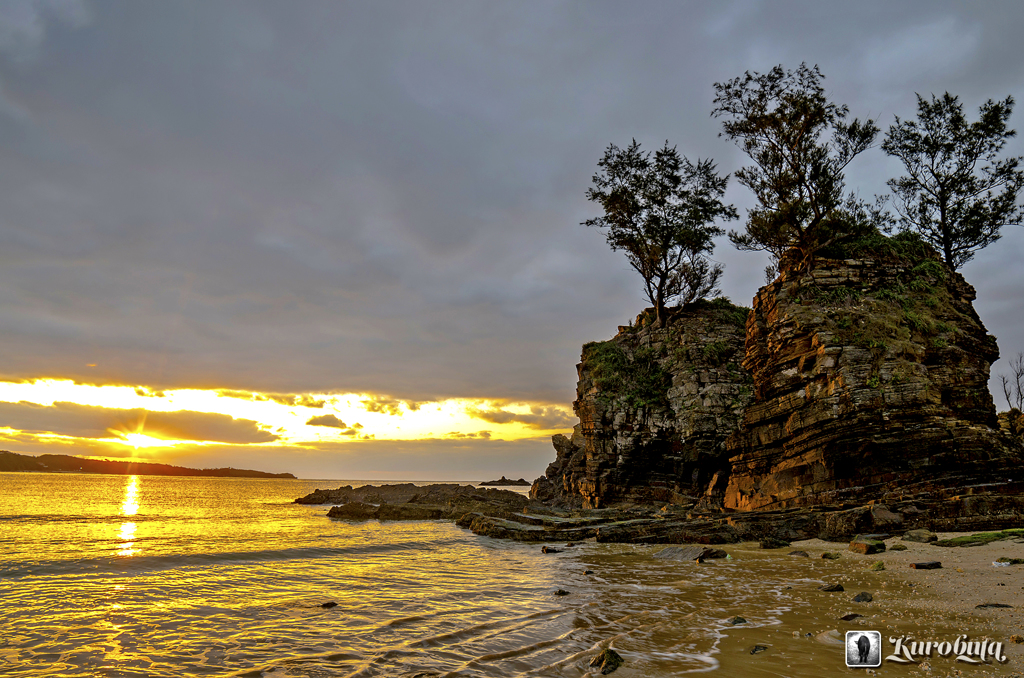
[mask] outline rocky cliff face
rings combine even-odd
[[[722,300],[696,303],[671,314],[664,328],[656,326],[650,311],[640,315],[634,325],[621,327],[618,334],[609,341],[584,345],[574,410],[581,421],[570,439],[557,434],[553,441],[558,456],[530,491],[535,498],[594,509],[616,502],[665,501],[675,503],[691,502],[727,464],[722,456],[724,439],[736,428],[753,393],[751,377],[741,366],[748,310]]]
[[[1021,447],[998,430],[995,408],[988,387],[990,364],[999,357],[995,339],[986,331],[971,304],[976,292],[959,274],[946,270],[934,256],[880,256],[874,258],[819,261],[813,271],[802,273],[784,265],[779,279],[758,291],[747,327],[745,367],[753,374],[756,399],[745,412],[740,428],[724,445],[732,462],[728,480],[711,489],[729,509],[763,509],[881,498],[1006,480],[1007,475],[1020,475]]]
[[[810,272],[783,260],[779,279],[759,290],[750,313],[717,299],[677,311],[661,329],[642,316],[608,342],[585,345],[574,407],[580,421],[571,438],[555,436],[556,460],[534,484],[531,495],[550,502],[594,508],[624,501],[657,501],[744,510],[899,499],[960,488],[990,486],[1024,478],[1024,447],[1019,436],[1000,430],[987,382],[998,348],[971,305],[976,292],[959,274],[948,271],[932,252],[883,239],[882,246],[853,258],[819,260]]]

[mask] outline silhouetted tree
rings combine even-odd
[[[1024,209],[1016,204],[1017,196],[1024,186],[1024,173],[1019,168],[1021,157],[1013,157],[998,161],[994,158],[1016,132],[1006,127],[1014,102],[1011,96],[1000,102],[989,100],[980,107],[979,121],[968,123],[958,98],[946,92],[940,99],[932,95],[930,102],[919,95],[917,121],[896,119],[881,146],[885,152],[901,159],[909,175],[889,180],[888,184],[896,196],[901,229],[916,231],[941,252],[948,267],[955,271],[970,260],[976,251],[998,240],[1003,224],[1019,224],[1024,216]]]
[[[821,84],[824,77],[818,68],[802,64],[794,71],[784,70],[781,65],[764,74],[747,71],[745,75],[723,83],[716,83],[713,116],[723,118],[723,133],[749,155],[755,163],[736,172],[737,181],[754,191],[759,205],[749,211],[746,233],[729,232],[730,241],[741,250],[768,251],[776,262],[789,249],[799,250],[804,266],[810,267],[815,253],[828,246],[865,233],[882,221],[881,209],[867,206],[852,194],[845,196],[844,169],[857,155],[870,147],[879,130],[872,120],[847,122],[848,108],[829,101]]]
[[[1012,374],[1012,379],[1004,375],[1000,375],[1004,395],[1008,406],[1011,410],[1024,411],[1024,353],[1018,353],[1015,359],[1010,361],[1010,366]]]
[[[600,169],[593,177],[593,187],[586,192],[587,198],[603,206],[604,216],[586,220],[583,225],[607,228],[606,238],[612,249],[624,251],[631,266],[643,277],[646,295],[655,308],[659,325],[664,324],[664,308],[669,301],[676,300],[684,304],[716,293],[722,272],[721,265],[709,262],[704,254],[714,251],[713,238],[725,232],[712,224],[716,219],[737,219],[736,208],[721,202],[729,177],[717,175],[715,164],[710,160],[689,161],[667,143],[651,157],[634,139],[625,150],[610,144],[598,165]]]

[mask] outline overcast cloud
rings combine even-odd
[[[276,393],[366,392],[412,402],[447,397],[481,397],[547,403],[572,402],[581,344],[609,337],[644,307],[640,280],[597,231],[579,225],[597,212],[583,197],[605,147],[635,138],[650,150],[667,140],[692,159],[711,157],[728,173],[745,162],[710,117],[713,83],[775,65],[819,64],[833,99],[885,126],[916,111],[914,93],[957,93],[973,116],[985,98],[1024,97],[1024,61],[1019,56],[1024,7],[1020,2],[642,2],[96,2],[89,0],[12,0],[0,6],[0,377],[68,377],[88,382],[255,390]],[[1008,228],[1002,242],[984,251],[962,272],[978,289],[977,309],[1006,357],[1024,349],[1024,228]],[[763,279],[763,257],[733,250],[723,238],[714,256],[726,265],[724,291],[735,301],[747,305]],[[848,183],[869,199],[901,168],[875,148],[850,166]],[[744,211],[752,199],[733,181],[727,197]],[[1024,128],[1024,111],[1017,110],[1010,123]],[[1020,138],[1007,150],[1024,155]]]

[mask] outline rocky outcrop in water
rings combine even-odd
[[[515,486],[530,487],[531,483],[522,478],[515,480],[508,479],[503,475],[500,479],[491,481],[486,481],[479,484],[481,486],[497,487],[504,486]]]
[[[801,507],[852,507],[872,501],[891,504],[919,498],[924,504],[956,493],[1016,497],[1024,476],[1024,423],[1010,414],[998,420],[988,387],[989,367],[999,354],[994,337],[987,333],[971,303],[976,292],[959,274],[948,270],[932,251],[911,240],[879,238],[868,248],[842,259],[819,259],[809,271],[784,258],[779,278],[759,290],[749,314],[719,299],[676,310],[663,328],[653,325],[647,312],[609,341],[584,346],[574,408],[581,421],[570,437],[554,436],[556,459],[533,485],[531,496],[545,503],[588,508],[657,501],[706,509],[765,511]],[[975,501],[974,510],[990,509]]]
[[[584,345],[574,408],[580,420],[571,436],[553,436],[556,458],[526,497],[513,492],[453,485],[406,485],[318,490],[296,502],[339,504],[328,515],[351,520],[450,519],[480,535],[537,542],[575,541],[719,544],[746,540],[777,544],[814,537],[841,541],[859,535],[998,530],[1024,525],[1024,419],[1018,411],[997,416],[986,382],[998,349],[971,305],[975,292],[959,274],[948,271],[930,251],[885,238],[875,250],[842,259],[820,259],[808,272],[783,259],[779,278],[759,291],[749,311],[720,299],[675,309],[660,328],[649,311],[608,341]]]

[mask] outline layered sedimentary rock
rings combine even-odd
[[[701,302],[673,311],[663,327],[656,326],[651,313],[641,314],[634,325],[622,327],[612,340],[584,345],[574,409],[580,421],[571,438],[555,435],[556,459],[532,487],[532,498],[595,509],[616,502],[651,502],[692,503],[716,474],[726,472],[722,443],[737,426],[753,393],[750,375],[741,367],[748,310],[721,299],[710,302]]]
[[[916,493],[1002,482],[1021,475],[1021,445],[1000,431],[988,384],[990,364],[999,356],[995,338],[988,334],[971,304],[976,292],[959,274],[948,270],[933,256],[820,261],[809,273],[784,264],[779,279],[757,292],[748,324],[744,365],[753,376],[755,395],[739,428],[724,445],[731,460],[730,476],[709,490],[729,509],[762,509],[900,497]]]
[[[779,279],[760,289],[748,314],[718,299],[678,310],[661,329],[642,316],[609,341],[584,347],[574,408],[581,421],[570,438],[555,436],[556,459],[533,487],[530,495],[547,503],[594,508],[622,502],[662,501],[705,509],[772,510],[823,505],[852,506],[874,501],[895,505],[914,498],[923,501],[966,494],[1018,495],[1024,476],[1024,451],[1018,414],[998,419],[988,385],[990,364],[999,356],[995,339],[987,333],[972,305],[976,292],[959,274],[948,270],[934,253],[909,241],[880,239],[878,247],[845,259],[820,259],[808,271],[783,258]],[[971,500],[982,523],[988,503]],[[959,524],[970,518],[966,513],[950,519]],[[999,510],[1000,520],[1020,512]]]

